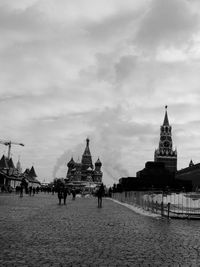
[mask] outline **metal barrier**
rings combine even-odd
[[[126,191],[122,192],[117,192],[112,194],[112,198],[122,202],[142,208],[153,213],[161,214],[162,216],[166,216],[172,218],[183,218],[196,219],[200,219],[200,193],[192,192],[188,193],[180,192],[176,193],[176,192],[167,193],[159,191]]]

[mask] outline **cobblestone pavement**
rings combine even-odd
[[[200,221],[173,220],[161,219],[157,219],[140,215],[108,199],[103,199],[103,209],[97,209],[97,200],[94,198],[78,198],[74,201],[71,200],[71,195],[67,200],[67,206],[63,205],[59,206],[57,196],[48,194],[41,193],[33,197],[25,196],[21,198],[17,195],[12,194],[4,195],[0,195],[0,266],[116,266],[200,266]]]

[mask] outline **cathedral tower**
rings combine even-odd
[[[82,165],[82,169],[85,170],[89,168],[89,167],[93,169],[92,159],[89,147],[89,141],[90,141],[87,137],[86,142],[86,147],[84,152],[82,156],[82,162],[81,160]]]
[[[163,124],[160,128],[160,138],[159,145],[158,149],[155,150],[154,159],[155,162],[161,162],[165,163],[165,168],[169,170],[170,172],[175,173],[177,170],[177,151],[175,150],[173,150],[172,135],[172,128],[169,123],[167,111],[167,106],[165,106],[165,115],[164,119]]]
[[[79,158],[77,162],[75,162],[72,157],[71,159],[67,165],[68,169],[66,177],[69,182],[87,182],[97,184],[101,183],[102,181],[103,172],[101,170],[102,164],[100,160],[98,159],[95,163],[95,167],[92,162],[92,157],[90,152],[89,143],[90,140],[87,137],[86,142],[86,146],[80,163]]]
[[[102,182],[102,176],[103,174],[101,170],[102,164],[99,158],[98,159],[95,163],[95,168],[93,178],[95,182],[100,182],[98,183]]]

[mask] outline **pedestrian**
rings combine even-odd
[[[75,200],[76,196],[76,192],[75,189],[72,189],[71,194],[72,192],[72,200]]]
[[[104,195],[105,191],[103,183],[102,183],[99,188],[97,192],[98,204],[98,208],[102,208],[102,198]]]
[[[63,190],[63,195],[64,205],[66,205],[66,200],[68,192],[68,191],[67,187],[64,187]]]
[[[32,186],[30,186],[29,189],[29,196],[31,196],[32,192]]]
[[[108,191],[108,195],[111,199],[112,197],[112,188],[110,187]]]
[[[58,188],[58,193],[59,205],[61,205],[61,201],[64,196],[63,192],[63,188],[61,187]]]
[[[52,188],[52,195],[54,195],[55,191],[54,185]]]
[[[20,197],[23,197],[23,185],[21,183],[20,188]]]
[[[34,196],[36,191],[35,187],[33,187],[33,196]]]

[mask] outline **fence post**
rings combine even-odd
[[[169,220],[170,205],[170,203],[168,203],[167,206],[167,216]]]
[[[163,200],[161,203],[161,216],[165,215],[164,214],[164,209]]]

